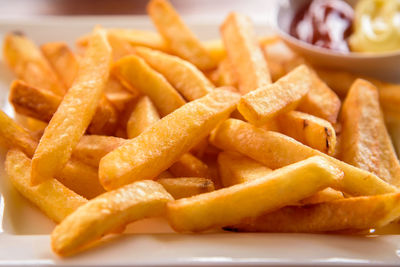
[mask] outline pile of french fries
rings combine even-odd
[[[325,232],[346,230],[357,231],[383,227],[400,217],[400,166],[384,120],[398,120],[400,113],[400,85],[390,84],[344,72],[314,68],[305,59],[291,51],[277,36],[256,37],[249,17],[231,12],[220,27],[221,40],[200,41],[166,0],[152,0],[148,5],[148,13],[159,33],[130,29],[105,29],[98,26],[89,34],[78,38],[75,53],[63,42],[46,43],[38,47],[20,32],[9,33],[4,40],[4,59],[17,78],[11,85],[9,99],[20,119],[18,123],[0,111],[0,141],[8,150],[5,164],[8,177],[16,189],[57,224],[51,236],[52,249],[60,256],[68,256],[100,243],[104,235],[122,233],[127,224],[147,217],[164,216],[176,232],[190,233],[221,229],[244,232]]]

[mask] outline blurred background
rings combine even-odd
[[[0,17],[4,18],[15,17],[19,18],[33,16],[70,15],[142,15],[146,14],[146,5],[149,0],[0,0]],[[234,10],[239,11],[248,15],[254,16],[256,20],[260,19],[270,13],[272,7],[277,0],[171,0],[172,3],[183,16],[194,16],[205,15],[213,17],[224,16],[228,12]]]

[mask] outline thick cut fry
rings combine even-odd
[[[299,105],[297,110],[319,117],[328,121],[331,123],[336,123],[339,112],[341,106],[341,102],[337,95],[320,79],[314,71],[310,71],[311,82],[311,86],[309,91]]]
[[[317,155],[322,156],[327,159],[344,172],[345,176],[334,188],[354,196],[365,195],[372,195],[396,192],[397,189],[379,178],[373,174],[345,163],[316,150],[304,145],[289,137],[276,132],[263,130],[245,122],[233,119],[228,119],[219,125],[219,126],[212,134],[210,138],[211,143],[220,148],[225,150],[236,151],[264,164],[273,169],[279,168],[305,159]]]
[[[65,42],[52,42],[41,45],[40,49],[60,79],[63,83],[66,88],[70,88],[72,85],[75,79],[79,69],[79,64],[74,54]]]
[[[327,154],[331,155],[335,152],[336,144],[336,135],[335,130],[331,124],[327,121],[323,119],[304,113],[296,111],[291,111],[287,113],[280,116],[277,120],[281,132],[293,138],[302,143],[320,151]]]
[[[0,111],[0,143],[4,146],[8,148],[17,148],[21,150],[30,157],[33,155],[37,146],[37,141],[32,137],[30,133],[5,114],[1,109]]]
[[[99,239],[106,234],[112,233],[116,229],[120,228],[131,222],[148,217],[161,216],[165,211],[165,204],[173,199],[159,183],[152,181],[140,181],[126,186],[111,192],[108,192],[90,201],[79,208],[58,225],[52,233],[51,238],[52,247],[54,252],[62,256],[66,256],[76,252]]]
[[[344,197],[343,193],[329,187],[325,189],[318,192],[312,196],[299,201],[298,204],[299,205],[314,204],[326,202],[341,199],[345,198]]]
[[[51,177],[66,164],[71,155],[72,151],[87,128],[95,112],[108,78],[111,55],[111,50],[107,42],[104,32],[100,29],[94,31],[94,33],[84,58],[80,67],[79,73],[73,85],[68,91],[46,129],[37,148],[32,160],[31,183],[35,185]]]
[[[173,53],[186,60],[192,63],[202,70],[206,70],[214,68],[216,63],[200,41],[199,40],[183,21],[178,14],[167,0],[151,0],[147,6],[147,10],[151,18],[157,29],[167,42],[168,46]]]
[[[39,48],[30,40],[21,33],[19,32],[13,32],[15,33],[10,33],[5,36],[3,47],[3,56],[8,65],[18,77],[20,79],[35,87],[39,87],[59,95],[64,95],[65,89],[62,83],[58,80],[57,76],[42,54]]]
[[[122,85],[120,81],[113,75],[110,75],[105,88],[105,92],[104,92],[106,97],[112,104],[117,110],[117,111],[121,113],[126,110],[129,105],[133,102],[135,98],[137,98],[140,93],[132,88],[132,90],[130,91]]]
[[[118,118],[118,114],[116,110],[103,93],[101,96],[94,114],[89,126],[88,127],[88,132],[92,134],[109,135],[114,134],[117,126]]]
[[[289,111],[295,109],[301,100],[308,92],[311,86],[310,72],[306,66],[300,66],[273,84],[262,87],[243,96],[238,105],[239,112],[250,122],[257,125],[262,125],[275,116]]]
[[[189,197],[208,192],[214,191],[214,184],[212,180],[204,178],[189,177],[187,178],[161,178],[156,181],[161,184],[166,190],[167,192],[171,194],[174,199],[177,199]]]
[[[227,56],[225,48],[223,43],[222,40],[218,39],[214,39],[214,40],[203,41],[202,43],[203,45],[210,55],[215,62],[219,62],[223,60]]]
[[[230,61],[238,76],[239,85],[239,89],[242,94],[245,94],[258,88],[267,86],[271,83],[271,79],[266,61],[260,48],[253,29],[250,19],[242,15],[235,13],[230,13],[224,22],[221,27],[221,33],[226,50]]]
[[[329,162],[321,157],[314,157],[309,159],[290,165],[274,171],[268,174],[262,178],[225,188],[212,192],[178,200],[168,203],[167,208],[167,217],[169,222],[173,229],[179,232],[195,232],[202,231],[216,227],[221,227],[238,223],[245,218],[259,216],[263,214],[280,208],[309,196],[337,182],[342,178],[343,173]]]
[[[102,157],[103,157],[107,154],[112,151],[126,142],[126,140],[121,138],[110,136],[87,135],[83,135],[79,142],[73,151],[73,157],[80,160],[80,161],[97,168]]]
[[[127,125],[127,133],[129,140],[136,137],[148,128],[155,123],[160,120],[160,117],[156,109],[156,108],[148,96],[142,96],[138,101],[129,118]]]
[[[215,84],[218,86],[230,86],[237,87],[238,81],[231,63],[230,62],[228,58],[227,57],[218,64],[218,68],[212,72],[210,78],[213,82]]]
[[[240,154],[232,152],[221,152],[218,156],[219,174],[220,172],[221,181],[223,186],[226,187],[258,179],[265,176],[271,172],[271,169],[261,164],[260,163]]]
[[[121,58],[134,53],[134,50],[132,45],[128,42],[120,38],[116,35],[112,35],[108,34],[108,40],[110,45],[112,49],[113,56],[113,60],[116,61],[120,59]]]
[[[382,111],[380,110],[378,91],[372,84],[364,80],[359,79],[354,82],[348,94],[344,103],[341,115],[342,129],[342,151],[340,158],[346,162],[362,169],[372,172],[387,182],[396,186],[400,187],[400,166],[391,140],[386,128]]]
[[[208,135],[213,128],[220,122],[228,117],[235,107],[239,99],[239,95],[225,90],[216,89],[204,97],[189,103],[162,119],[136,138],[130,140],[122,146],[107,155],[101,160],[99,168],[100,180],[103,186],[108,190],[116,188],[128,183],[138,180],[155,178],[160,173],[168,168],[193,146]]]
[[[141,57],[154,69],[163,75],[168,81],[188,102],[202,97],[215,88],[210,81],[206,78],[202,72],[189,62],[177,57],[158,51],[143,47],[137,47],[134,52]]]
[[[184,100],[179,94],[168,82],[163,76],[154,70],[141,58],[135,55],[131,55],[123,58],[114,64],[112,72],[124,82],[135,88],[149,96],[157,108],[161,116],[165,116],[186,103]]]
[[[6,165],[6,172],[14,187],[25,197],[41,209],[46,215],[57,223],[61,222],[66,217],[74,211],[80,206],[88,202],[86,199],[75,193],[67,188],[55,179],[50,179],[36,186],[30,186],[30,169],[31,161],[19,150],[15,149],[11,149],[7,154],[5,165]]]
[[[128,43],[132,46],[142,46],[147,47],[158,50],[164,51],[168,51],[168,46],[166,42],[162,36],[156,32],[133,29],[130,29],[112,28],[107,30],[108,38],[115,37],[123,41]]]
[[[70,159],[62,170],[59,171],[55,176],[55,178],[70,189],[83,196],[90,199],[104,192],[104,190],[100,183],[98,178],[97,169],[87,165],[74,159]],[[32,136],[29,133],[0,110],[0,140],[6,148],[17,148],[23,151],[28,157],[32,157],[38,144],[37,140]],[[80,152],[78,151],[73,154],[76,155]]]
[[[349,198],[334,201],[310,205],[295,207],[286,207],[276,211],[258,217],[245,220],[240,224],[232,227],[228,227],[230,230],[252,232],[298,232],[305,233],[322,232],[344,230],[363,230],[385,226],[400,216],[400,193],[394,193],[374,196]]]
[[[170,166],[169,171],[176,177],[199,177],[208,178],[210,175],[208,167],[206,164],[196,157],[189,153],[188,153],[181,155],[180,159]]]

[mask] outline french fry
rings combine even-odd
[[[311,82],[311,86],[309,91],[299,105],[297,110],[319,117],[328,121],[331,123],[336,123],[339,112],[341,106],[341,102],[337,95],[320,79],[314,71],[310,71]]]
[[[117,188],[123,185],[141,179],[152,179],[168,168],[185,153],[201,140],[206,137],[217,124],[229,116],[235,107],[239,99],[239,95],[225,90],[220,90],[216,89],[204,97],[186,104],[161,120],[156,123],[143,133],[137,137],[130,140],[122,146],[113,151],[102,158],[99,168],[100,180],[103,186],[108,190]]]
[[[179,160],[178,160],[170,166],[169,171],[176,177],[197,177],[208,178],[210,175],[208,167],[206,164],[196,157],[189,153],[186,153],[181,156]]]
[[[258,217],[245,220],[240,224],[232,227],[228,227],[230,230],[252,232],[285,232],[308,233],[323,232],[345,230],[363,230],[385,226],[396,219],[400,216],[400,193],[393,193],[374,196],[349,198],[322,203],[303,206],[285,207],[279,210]]]
[[[264,164],[268,167],[275,169],[297,162],[316,155],[321,156],[327,159],[344,172],[344,177],[334,188],[354,196],[384,194],[398,191],[398,189],[392,186],[371,173],[353,166],[329,156],[319,151],[306,146],[287,136],[276,132],[263,130],[243,121],[232,119],[228,119],[219,125],[219,127],[210,135],[210,142],[221,149],[238,152]]]
[[[238,223],[245,218],[259,216],[310,196],[319,191],[339,181],[343,176],[343,172],[321,157],[314,157],[282,168],[271,172],[262,178],[225,188],[216,191],[174,201],[167,204],[167,217],[169,222],[173,229],[179,232],[197,232],[206,230],[217,227],[221,227],[231,225]]]
[[[104,192],[104,188],[100,185],[96,169],[74,159],[70,159],[62,170],[59,171],[55,176],[55,178],[67,187],[80,195],[90,199]],[[28,157],[32,157],[34,153],[38,143],[36,139],[32,135],[1,111],[0,112],[0,140],[6,148],[17,148],[23,151]],[[74,154],[83,157],[78,149]]]
[[[153,0],[148,3],[147,9],[148,13],[157,29],[166,41],[169,48],[173,53],[186,60],[192,63],[200,69],[205,70],[211,69],[215,67],[216,63],[200,41],[199,40],[183,21],[178,14],[167,0]]]
[[[108,32],[108,40],[110,45],[112,49],[113,59],[115,61],[119,60],[121,58],[134,53],[134,51],[133,47],[130,43],[114,34],[110,34],[110,32]]]
[[[228,58],[226,58],[220,62],[217,69],[213,71],[210,77],[211,80],[218,86],[230,86],[237,87],[238,82],[237,77],[237,75],[235,75],[235,71],[232,67],[232,65]]]
[[[88,126],[94,114],[108,77],[111,52],[104,33],[101,29],[97,29],[94,33],[84,58],[80,67],[79,73],[73,85],[68,91],[46,129],[35,152],[32,160],[31,181],[32,185],[42,182],[51,177],[65,165],[70,157],[73,149],[76,145]]]
[[[262,125],[272,118],[280,114],[287,112],[296,108],[300,102],[308,92],[311,84],[310,72],[306,66],[300,66],[273,84],[259,88],[243,96],[238,105],[239,112],[250,122],[257,125]]]
[[[212,180],[204,178],[191,177],[185,178],[161,178],[156,181],[163,186],[167,192],[171,194],[174,199],[178,199],[183,198],[194,196],[200,194],[214,191],[214,184]]]
[[[342,130],[342,151],[340,158],[344,161],[355,166],[373,173],[392,185],[400,186],[400,166],[393,146],[385,125],[383,114],[380,108],[377,88],[370,83],[364,80],[358,79],[353,84],[345,100],[341,114]]]
[[[329,155],[333,155],[335,151],[336,145],[336,135],[335,130],[331,124],[327,121],[323,119],[301,112],[297,111],[291,111],[287,113],[280,116],[276,121],[278,122],[281,132],[293,138],[302,143]]]
[[[237,74],[239,83],[239,89],[242,94],[246,94],[258,88],[268,86],[271,82],[271,78],[269,72],[267,63],[265,60],[256,38],[250,19],[237,13],[230,13],[220,28],[223,41],[230,61]]]
[[[148,96],[144,96],[139,99],[134,108],[129,118],[127,125],[127,133],[129,140],[136,137],[148,128],[155,123],[161,119],[154,105]]]
[[[215,62],[219,62],[226,58],[227,54],[223,43],[222,40],[218,39],[212,39],[214,40],[203,41],[202,43],[205,48],[208,52],[211,57],[214,61]]]
[[[39,48],[29,39],[20,32],[14,32],[6,35],[4,39],[3,48],[3,53],[4,59],[10,68],[16,74],[18,78],[33,86],[42,88],[60,96],[64,95],[65,89],[62,83],[58,80],[57,76],[42,54]]]
[[[16,149],[12,149],[8,151],[5,164],[6,172],[13,185],[17,190],[18,192],[37,206],[50,218],[57,223],[61,222],[65,218],[83,204],[87,203],[86,199],[75,193],[67,188],[55,179],[49,179],[42,183],[36,186],[30,186],[30,169],[31,161],[26,157],[24,153]]]
[[[168,82],[163,76],[152,69],[148,65],[143,59],[135,55],[131,55],[126,57],[125,57],[115,63],[113,67],[113,73],[124,82],[148,95],[155,105],[161,116],[165,116],[186,103],[184,100],[179,94]]]
[[[143,47],[135,47],[135,53],[141,57],[154,69],[165,77],[168,81],[188,102],[202,97],[214,89],[214,85],[207,79],[201,71],[196,68],[193,64],[178,57],[174,56],[158,51]]]
[[[105,88],[105,92],[104,92],[107,99],[109,100],[119,113],[121,113],[126,110],[129,105],[138,97],[140,93],[132,88],[132,90],[128,91],[114,75],[110,75]]]
[[[59,78],[63,83],[65,88],[70,88],[72,85],[75,79],[79,69],[79,64],[74,54],[65,42],[52,42],[44,44],[40,47],[43,54]]]
[[[110,136],[87,135],[83,135],[73,151],[73,157],[91,166],[97,168],[102,157],[112,151],[126,142],[126,140],[121,138]]]
[[[329,187],[325,189],[318,192],[310,197],[304,199],[299,201],[297,204],[299,205],[314,204],[326,202],[341,199],[345,198],[344,197],[343,193],[332,188]]]
[[[67,256],[80,250],[93,243],[105,235],[111,233],[116,229],[120,228],[131,222],[148,217],[161,216],[165,211],[165,204],[173,199],[159,183],[152,181],[140,181],[125,186],[119,189],[104,194],[88,202],[79,208],[59,224],[52,233],[51,238],[51,244],[54,252],[61,256]]]
[[[245,156],[232,152],[221,152],[218,156],[218,163],[221,180],[224,187],[228,187],[233,185],[255,180],[264,177],[272,171],[271,169]]]

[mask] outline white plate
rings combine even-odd
[[[4,174],[4,151],[1,151],[0,159],[0,265],[74,265],[113,266],[117,265],[144,266],[187,266],[217,265],[223,266],[262,265],[296,265],[307,266],[358,265],[393,266],[400,265],[400,236],[393,235],[379,236],[360,236],[301,234],[260,234],[230,233],[226,232],[192,235],[174,234],[163,219],[156,219],[141,221],[129,226],[129,233],[108,239],[103,245],[89,251],[68,259],[61,259],[53,255],[50,248],[49,234],[55,225],[11,188]],[[107,27],[128,27],[144,29],[152,29],[152,27],[147,17],[50,17],[50,18],[21,21],[0,20],[0,41],[5,33],[14,30],[21,30],[38,43],[50,41],[67,40],[71,45],[76,37],[89,31],[96,24],[101,24]],[[206,21],[202,19],[189,21],[191,28],[203,39],[218,37],[218,26],[220,21]],[[0,107],[12,116],[12,110],[7,103],[7,93],[9,84],[13,76],[4,65],[0,60]],[[257,29],[261,34],[270,31],[267,23],[262,21],[257,23]]]

